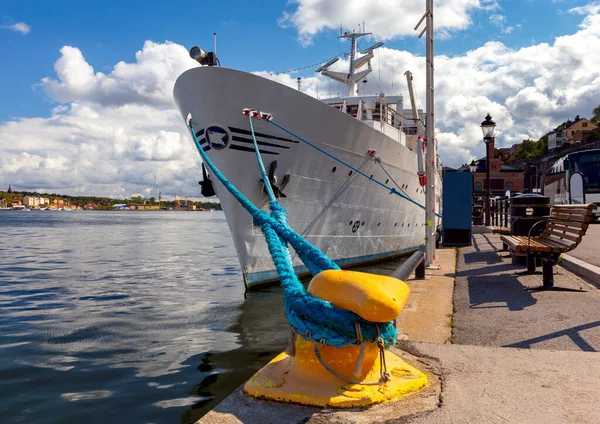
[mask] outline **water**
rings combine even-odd
[[[139,212],[121,211],[99,212],[1,211],[0,219],[0,422],[71,423],[187,423],[194,422],[285,347],[287,335],[280,290],[276,288],[244,296],[242,277],[224,216],[219,212]]]

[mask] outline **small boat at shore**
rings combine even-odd
[[[357,39],[370,34],[347,32],[339,37],[350,41],[349,72],[336,72],[328,69],[336,60],[331,60],[316,71],[348,86],[348,96],[320,100],[274,81],[246,72],[214,66],[202,66],[186,71],[177,79],[174,90],[175,100],[182,117],[192,116],[196,136],[207,155],[235,186],[258,207],[268,209],[268,203],[255,155],[252,136],[254,135],[280,203],[288,212],[288,224],[342,267],[395,257],[415,251],[424,245],[425,225],[425,182],[422,175],[423,151],[419,139],[425,128],[416,107],[404,109],[403,96],[369,95],[359,92],[359,85],[372,70],[370,62],[381,42],[357,52]],[[203,166],[202,193],[218,195],[234,241],[246,285],[251,286],[277,280],[277,274],[261,232],[253,226],[251,216]],[[246,108],[269,112],[287,132],[263,120],[256,120],[253,134],[242,111]],[[441,164],[437,159],[435,177],[435,210],[441,211]],[[189,52],[193,58],[209,59],[209,65],[216,65],[216,59],[196,47]],[[308,271],[294,255],[293,262],[296,272],[300,274]]]

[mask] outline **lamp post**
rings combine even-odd
[[[481,126],[483,137],[486,147],[486,202],[485,206],[486,210],[485,219],[485,225],[488,226],[490,225],[490,158],[489,145],[494,139],[494,131],[496,124],[492,119],[492,118],[489,112],[481,124]]]
[[[474,187],[475,179],[475,174],[477,169],[477,165],[473,159],[469,165],[469,170],[472,175],[472,194],[474,199],[475,193],[475,185]]]
[[[470,171],[473,175],[476,171],[477,166],[474,160],[472,160],[471,164],[469,166]]]

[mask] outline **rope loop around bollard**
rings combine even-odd
[[[318,344],[313,343],[314,352],[320,364],[329,372],[335,377],[352,384],[373,386],[377,385],[381,385],[391,380],[391,375],[387,372],[387,368],[385,362],[385,350],[383,347],[383,340],[382,343],[377,343],[380,350],[380,379],[376,381],[367,382],[351,379],[341,375],[331,368],[323,359],[320,352]]]

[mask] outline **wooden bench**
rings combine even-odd
[[[543,272],[543,286],[539,289],[560,289],[554,287],[553,266],[557,264],[560,254],[568,252],[576,248],[581,241],[586,232],[592,217],[593,212],[597,206],[593,204],[586,204],[582,205],[557,205],[552,208],[548,219],[536,222],[530,230],[528,236],[517,236],[503,235],[501,239],[514,253],[527,253],[527,273],[535,273],[535,256],[541,256]],[[538,236],[531,237],[531,231],[542,222],[546,224],[544,231]]]
[[[493,234],[510,235],[511,230],[510,227],[505,227],[494,226],[490,227],[487,227],[491,229]]]

